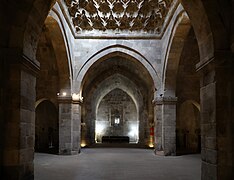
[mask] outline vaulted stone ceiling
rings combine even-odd
[[[64,0],[68,9],[72,21],[77,33],[97,30],[105,32],[105,31],[124,32],[138,32],[154,34],[161,34],[163,24],[171,6],[173,0]]]

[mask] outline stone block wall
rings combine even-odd
[[[80,102],[78,103],[79,102],[74,103],[73,101],[72,106],[72,117],[71,122],[72,120],[72,129],[71,127],[72,134],[72,154],[76,154],[80,152],[81,138],[81,106]]]
[[[80,152],[81,134],[81,118],[80,120],[81,114],[81,110],[80,103],[78,102],[73,102],[68,98],[60,97],[59,100],[59,154],[70,155],[77,154]]]
[[[3,147],[2,151],[3,159],[1,168],[2,172],[2,178],[5,179],[29,179],[33,178],[34,166],[33,168],[34,148],[35,124],[35,109],[34,102],[35,104],[36,94],[35,90],[36,82],[35,73],[38,69],[34,66],[30,67],[32,71],[30,71],[27,63],[29,59],[18,56],[19,54],[17,52],[11,51],[10,55],[8,54],[9,59],[8,60],[12,62],[8,67],[8,69],[5,74],[8,80],[6,84],[6,100],[4,104],[5,108],[5,112],[4,119],[0,119],[2,124],[4,129],[5,129],[3,139]]]
[[[58,153],[59,132],[58,131],[58,111],[56,106],[50,101],[46,100],[42,102],[36,107],[35,127],[36,132],[35,133],[35,151],[39,152],[52,153]]]
[[[73,104],[64,102],[59,104],[59,154],[72,154],[72,105]]]
[[[96,140],[97,142],[101,142],[102,135],[103,136],[127,136],[130,138],[130,142],[137,143],[139,138],[139,126],[138,113],[136,107],[136,106],[130,96],[126,94],[126,93],[119,89],[115,89],[106,95],[101,101],[98,107],[97,112],[97,116],[95,124],[95,128]],[[119,117],[119,123],[115,123],[115,118]],[[143,128],[140,129],[143,130]],[[96,132],[99,131],[101,132]]]
[[[175,97],[158,97],[154,100],[154,104],[155,106],[154,111],[156,112],[154,121],[155,125],[155,153],[161,155],[176,155],[176,106],[177,98]]]

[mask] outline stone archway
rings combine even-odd
[[[177,113],[176,117],[177,119],[176,123],[177,131],[177,137],[181,136],[180,137],[180,144],[184,144],[181,146],[177,145],[178,149],[177,153],[181,154],[182,153],[197,153],[201,152],[201,132],[200,109],[200,78],[196,70],[196,65],[199,61],[199,51],[196,39],[192,28],[190,30],[184,42],[184,46],[179,60],[180,61],[178,67],[176,81],[176,95],[178,99],[177,104]],[[187,115],[190,114],[190,116]]]
[[[113,136],[122,137],[122,139],[116,139],[115,143],[116,142],[122,142],[126,143],[127,139],[123,139],[123,137],[128,137],[129,143],[138,143],[139,139],[139,120],[138,118],[139,114],[137,110],[136,105],[130,96],[119,87],[112,90],[102,98],[100,102],[97,106],[95,122],[95,143],[103,143],[103,137],[108,136]],[[109,138],[109,143],[111,140]]]
[[[67,41],[66,42],[65,34],[59,25],[59,23],[52,17],[48,16],[45,22],[45,28],[46,28],[45,32],[48,39],[49,39],[54,51],[54,55],[56,59],[56,65],[58,69],[59,79],[59,86],[60,88],[58,92],[67,92],[67,94],[70,94],[71,90],[71,80],[73,75],[72,70],[71,63],[71,59],[69,49],[69,45]]]
[[[227,39],[229,38],[227,34],[229,21],[227,14],[223,11],[218,16],[219,6],[228,8],[226,2],[222,5],[216,2],[210,1],[203,2],[201,1],[182,1],[182,4],[188,14],[198,42],[200,59],[196,66],[198,72],[200,72],[201,78],[200,82],[201,106],[201,114],[202,142],[204,142],[202,149],[202,156],[208,157],[206,159],[202,159],[202,179],[209,179],[225,177],[231,177],[231,167],[228,167],[221,162],[220,154],[228,152],[222,149],[224,147],[221,142],[219,137],[224,135],[219,130],[219,124],[221,125],[225,120],[227,129],[230,129],[230,116],[225,118],[226,119],[220,118],[222,113],[227,111],[228,107],[228,99],[223,97],[221,89],[225,88],[230,90],[230,86],[228,87],[227,83],[222,83],[221,77],[229,79],[228,77],[228,72],[230,73],[233,67],[230,62],[229,46]],[[212,133],[205,128],[206,126],[212,127]],[[227,57],[224,53],[220,52],[221,49],[225,49]],[[216,108],[218,104],[223,104],[222,108]],[[226,135],[225,141],[231,142]],[[224,149],[230,148],[227,144]],[[223,38],[222,38],[221,34],[225,34]],[[231,84],[231,80],[227,81]],[[208,141],[212,138],[212,142]],[[223,22],[224,18],[226,22]],[[215,77],[220,77],[221,79],[217,78]],[[233,136],[229,134],[229,137]],[[229,170],[224,170],[226,168]],[[196,7],[196,10],[193,8]]]
[[[177,146],[177,154],[181,154],[186,153],[184,154],[193,153],[197,153],[201,152],[201,138],[200,117],[200,106],[197,102],[190,100],[188,100],[179,105],[177,112],[176,138]]]
[[[58,143],[59,139],[58,134],[59,136],[58,127],[58,110],[54,104],[51,101],[44,99],[40,100],[39,99],[37,104],[36,102],[35,113],[35,118],[36,116],[35,123],[35,152],[54,153],[58,153]]]
[[[58,112],[59,122],[59,154],[67,154],[78,153],[80,144],[79,137],[79,133],[74,133],[80,130],[79,123],[80,123],[79,116],[74,116],[74,109],[77,104],[75,105],[74,101],[72,101],[71,87],[73,74],[70,60],[69,44],[67,44],[66,39],[59,23],[52,17],[49,15],[45,22],[45,25],[41,34],[40,40],[38,44],[37,58],[41,64],[41,70],[39,75],[37,79],[37,99],[44,97],[46,97],[56,104],[59,110]],[[73,137],[69,140],[70,139],[63,138],[68,134],[72,134]],[[65,145],[69,143],[73,145],[68,147]],[[70,126],[72,122],[75,127]]]
[[[4,99],[2,103],[7,111],[2,111],[3,131],[4,137],[17,131],[21,136],[9,138],[9,143],[13,139],[18,139],[12,144],[4,144],[4,149],[2,153],[7,160],[3,164],[5,177],[30,177],[33,173],[33,155],[29,156],[27,163],[25,159],[17,159],[11,160],[12,154],[19,158],[19,153],[27,154],[31,154],[33,145],[32,144],[22,149],[14,144],[24,143],[22,139],[33,138],[33,133],[28,137],[24,137],[19,127],[24,123],[24,119],[27,119],[29,128],[33,128],[33,122],[32,118],[34,113],[33,105],[35,101],[35,72],[38,72],[39,68],[35,58],[38,39],[41,29],[53,1],[35,0],[37,1],[24,1],[20,2],[12,1],[5,1],[1,2],[0,11],[3,22],[1,20],[1,29],[4,34],[1,38],[1,49],[2,56],[5,62],[4,66],[7,72],[3,76],[8,78],[2,89]],[[210,154],[219,152],[219,158],[223,158],[226,160],[218,159],[204,159],[203,170],[208,169],[214,173],[214,176],[204,172],[203,179],[215,177],[217,173],[216,169],[218,168],[218,178],[231,176],[231,166],[226,169],[229,159],[221,156],[222,154],[226,154],[225,148],[229,145],[223,144],[219,140],[223,139],[231,142],[229,135],[223,134],[219,127],[224,127],[232,131],[231,126],[227,127],[232,122],[229,114],[223,118],[222,113],[227,114],[227,109],[230,109],[229,96],[223,96],[223,90],[229,90],[227,83],[223,84],[221,80],[225,79],[230,80],[227,72],[231,72],[233,65],[229,63],[231,59],[228,40],[231,33],[225,33],[228,31],[230,15],[229,16],[230,3],[211,0],[205,1],[199,1],[195,0],[189,1],[183,0],[182,3],[191,20],[198,41],[200,52],[201,62],[198,66],[198,70],[202,73],[202,85],[201,94],[202,98],[201,107],[202,117],[204,121],[214,119],[214,124],[211,123],[203,125],[210,125],[215,132],[217,129],[218,134],[214,133],[212,136],[206,133],[204,135],[204,142],[211,138],[215,142],[211,147],[212,150],[203,155],[211,158]],[[13,175],[10,173],[12,168],[19,169],[23,166],[25,171]],[[210,64],[222,62],[229,64],[221,68],[212,65],[210,70]],[[15,107],[11,105],[15,103],[20,103],[22,107]],[[218,104],[221,104],[220,110],[216,108]],[[12,79],[12,75],[19,78]],[[9,116],[14,112],[14,117]],[[215,137],[221,137],[218,141]],[[210,150],[206,146],[204,150]],[[9,20],[8,17],[15,17]]]
[[[185,12],[184,12],[179,15],[179,17],[177,21],[176,21],[172,31],[170,40],[169,41],[167,49],[168,49],[167,53],[165,57],[163,72],[163,79],[162,77],[163,82],[164,96],[175,96],[176,84],[177,73],[180,60],[180,58],[184,45],[184,43],[191,27],[190,22]]]
[[[155,144],[156,148],[155,150],[156,154],[171,155],[176,155],[176,110],[177,98],[176,94],[177,76],[180,59],[187,36],[191,27],[189,19],[186,13],[179,4],[177,11],[175,20],[170,26],[170,35],[167,41],[167,44],[162,72],[162,92],[160,96],[156,97],[154,101],[155,105],[155,110],[156,114],[155,121]]]
[[[120,56],[112,57],[104,60],[102,59],[96,63],[91,67],[87,73],[83,82],[83,91],[84,103],[82,107],[83,111],[82,116],[82,122],[85,123],[85,134],[82,138],[87,140],[86,144],[91,144],[95,142],[95,123],[97,108],[104,96],[111,92],[113,90],[117,88],[121,89],[129,95],[133,100],[136,105],[137,110],[139,118],[139,125],[142,129],[139,134],[139,145],[143,146],[148,145],[149,141],[149,124],[153,122],[153,117],[152,106],[151,102],[153,98],[154,94],[154,84],[149,74],[146,69],[134,60],[129,60]],[[141,69],[141,73],[139,73],[139,69]]]
[[[93,65],[96,66],[97,62],[104,61],[113,57],[121,57],[129,60],[130,61],[135,62],[139,66],[142,68],[146,69],[149,75],[150,75],[149,78],[154,82],[155,90],[157,86],[157,88],[161,88],[161,85],[160,80],[158,74],[152,65],[144,56],[132,49],[121,45],[114,45],[116,46],[111,46],[103,49],[95,54],[89,58],[79,71],[76,76],[76,90],[78,89],[82,92],[83,83],[85,82],[86,75],[87,73]]]
[[[32,179],[34,174],[33,161],[34,143],[35,109],[34,105],[36,98],[35,86],[36,84],[36,73],[39,72],[39,64],[35,57],[37,44],[44,21],[52,4],[52,1],[46,1],[36,0],[34,1],[25,1],[17,2],[13,1],[1,2],[0,6],[1,12],[1,43],[0,47],[1,57],[1,62],[3,59],[5,69],[4,76],[7,80],[3,87],[4,95],[6,98],[3,103],[5,107],[4,118],[0,118],[3,123],[1,131],[4,135],[2,142],[4,147],[0,156],[5,158],[1,162],[1,177],[4,179]]]
[[[105,79],[101,82],[97,86],[93,92],[94,93],[89,95],[85,100],[83,106],[83,113],[85,110],[85,114],[83,114],[83,121],[86,125],[86,131],[88,131],[86,134],[86,144],[91,144],[88,142],[94,143],[95,131],[95,121],[97,117],[97,112],[103,98],[116,89],[120,89],[126,93],[133,102],[135,107],[136,107],[136,112],[137,118],[139,122],[139,127],[141,130],[139,133],[139,142],[141,146],[147,145],[148,138],[149,137],[144,135],[147,134],[148,127],[149,121],[148,123],[148,119],[149,118],[145,119],[144,112],[147,111],[147,113],[145,113],[149,115],[152,113],[147,110],[147,104],[144,103],[143,100],[142,94],[140,93],[138,88],[131,80],[124,76],[119,74],[114,74]],[[120,109],[117,106],[116,109]],[[123,103],[121,100],[121,104]]]

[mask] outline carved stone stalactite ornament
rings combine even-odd
[[[133,31],[139,31],[144,28],[144,24],[142,23],[144,23],[142,17],[138,16],[134,19],[134,22],[130,30]]]
[[[80,24],[80,28],[84,30],[88,30],[89,31],[93,29],[91,25],[90,26],[90,22],[88,18],[86,17],[85,12],[83,9],[81,17],[82,19]]]
[[[122,30],[127,30],[131,28],[130,23],[133,19],[134,18],[130,18],[126,16],[128,15],[124,14],[122,18],[120,18],[119,23],[119,29]]]
[[[93,28],[101,31],[105,31],[106,29],[103,24],[103,22],[100,16],[98,14],[97,16],[90,18],[93,24]]]
[[[113,12],[114,12],[118,14],[122,13],[123,11],[124,13],[124,8],[122,2],[121,4],[120,0],[118,0],[114,3]]]
[[[90,15],[92,15],[98,12],[97,11],[97,10],[94,4],[93,0],[89,0],[88,3],[84,8]]]
[[[109,18],[107,18],[109,19],[105,21],[107,22],[106,28],[109,29],[114,30],[118,28],[118,26],[115,19],[112,14],[111,14]]]
[[[107,1],[108,0],[102,0],[100,4],[99,3],[100,6],[98,10],[101,12],[105,15],[108,13],[110,13],[111,10]]]
[[[158,27],[160,26],[159,21],[159,19],[161,19],[158,13],[157,15],[155,11],[153,11],[149,19],[148,20],[148,21],[144,29],[144,30],[148,32],[149,31],[153,31],[157,29],[157,27]]]
[[[134,1],[136,0],[131,0],[128,4],[127,9],[126,7],[126,12],[130,14],[131,15],[132,15],[136,12],[138,11],[138,4]]]
[[[88,2],[85,0],[79,0],[79,8],[85,8],[87,6]]]
[[[74,26],[77,32],[97,30],[102,31],[110,30],[111,31],[127,31],[134,32],[132,31],[142,32],[146,32],[154,34],[160,33],[164,21],[172,4],[172,0],[64,0],[65,4],[66,4]]]
[[[74,5],[68,8],[68,10],[70,14],[71,17],[75,17],[76,12],[77,14],[78,4],[74,4]]]

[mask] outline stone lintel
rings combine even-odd
[[[166,97],[157,97],[152,101],[154,105],[158,105],[171,104],[176,104],[177,102],[177,97],[173,97],[170,96]]]

